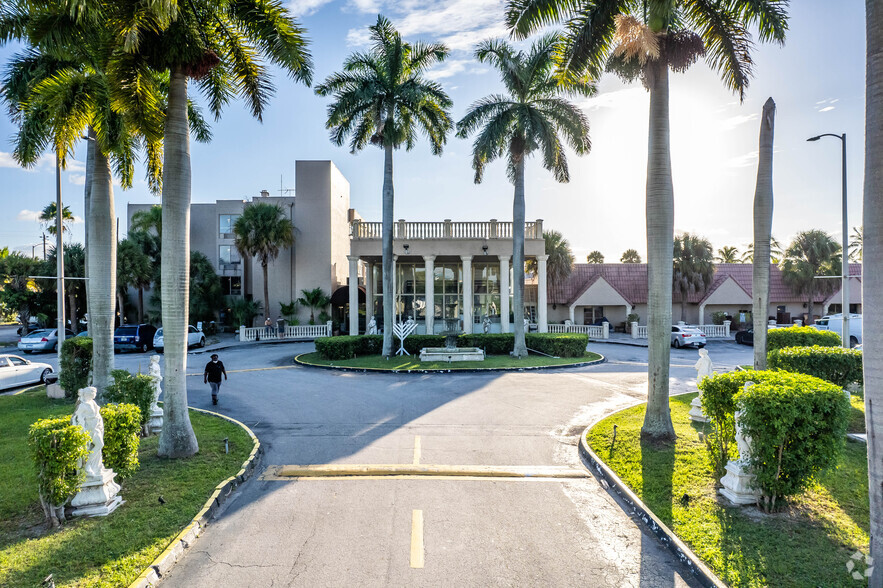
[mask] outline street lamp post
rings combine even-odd
[[[848,349],[851,345],[850,333],[849,274],[848,240],[847,197],[847,185],[846,132],[841,135],[826,133],[806,139],[809,141],[817,141],[822,137],[834,137],[841,140],[842,146],[842,273],[842,285],[841,289],[842,309],[842,346]]]

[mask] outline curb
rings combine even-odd
[[[233,348],[248,347],[267,345],[298,343],[309,343],[314,341],[314,339],[285,339],[281,340],[260,340],[252,342],[240,342],[236,341],[225,344],[218,343],[219,347],[208,348],[211,346],[189,352],[188,355],[200,355]]]
[[[607,415],[590,425],[582,432],[578,450],[583,465],[605,484],[608,491],[616,494],[619,499],[631,508],[631,513],[623,508],[627,515],[638,517],[652,534],[687,567],[705,588],[727,588],[726,584],[717,577],[696,554],[667,527],[589,447],[586,440],[587,433],[602,420],[640,404],[628,406]]]
[[[241,422],[225,415],[204,409],[187,407],[191,410],[207,414],[227,420],[240,426],[247,432],[254,442],[253,449],[237,474],[219,483],[202,508],[191,521],[170,543],[167,547],[129,586],[129,588],[148,588],[156,585],[195,542],[198,537],[205,529],[215,514],[237,487],[251,477],[255,470],[258,459],[263,452],[261,444],[251,429]]]
[[[359,367],[323,365],[308,363],[300,359],[307,353],[295,356],[294,360],[296,364],[304,367],[351,372],[368,373],[418,374],[441,374],[464,373],[511,372],[517,372],[576,368],[596,365],[607,362],[606,357],[602,356],[596,360],[578,363],[546,366],[532,366],[505,368],[474,368],[452,369],[431,369],[405,370]]]

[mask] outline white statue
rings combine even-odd
[[[157,354],[150,357],[150,363],[148,369],[148,374],[152,379],[152,396],[151,405],[149,409],[150,415],[146,427],[147,434],[159,434],[163,426],[164,420],[163,410],[158,405],[158,399],[162,390],[161,385],[162,379],[160,364],[160,358]]]
[[[735,411],[735,438],[739,455],[739,463],[747,464],[751,449],[750,447],[751,441],[750,437],[746,436],[744,432],[744,428],[741,422],[742,411]],[[753,383],[749,382],[745,385],[747,386]]]
[[[488,334],[490,329],[490,325],[491,323],[489,318],[486,314],[483,318],[482,324],[483,332],[484,334]]]
[[[528,318],[525,318],[524,321],[524,331],[525,333],[529,332],[530,322]]]
[[[102,457],[104,426],[103,419],[100,414],[99,407],[95,401],[97,390],[93,387],[79,389],[79,399],[74,413],[72,417],[72,424],[82,427],[91,439],[88,457],[78,467],[85,471],[87,477],[101,477],[103,468]]]
[[[372,315],[368,324],[367,329],[367,335],[377,335],[377,323],[375,317]]]
[[[700,357],[694,367],[697,372],[697,379],[696,377],[697,386],[704,378],[713,376],[713,364],[706,349],[703,348],[698,351]]]

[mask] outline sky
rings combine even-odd
[[[798,231],[821,228],[840,240],[841,198],[840,141],[831,137],[810,144],[806,138],[823,133],[848,134],[849,227],[861,225],[864,131],[865,2],[802,0],[791,2],[789,31],[785,46],[758,44],[753,54],[756,72],[743,102],[725,88],[718,75],[701,60],[684,74],[671,74],[671,145],[675,202],[675,229],[708,237],[715,249],[729,244],[743,251],[751,239],[760,111],[769,96],[776,101],[773,235],[785,246]],[[645,195],[649,95],[639,83],[624,84],[611,73],[599,79],[597,96],[577,100],[590,120],[592,149],[588,156],[569,155],[571,182],[559,185],[536,157],[528,162],[526,173],[526,219],[544,218],[544,228],[562,231],[580,263],[592,250],[600,250],[609,262],[617,261],[624,250],[635,247],[646,260]],[[219,121],[212,121],[213,141],[209,144],[192,143],[192,202],[247,198],[294,187],[294,161],[331,159],[351,184],[351,204],[365,220],[381,220],[382,150],[372,147],[356,154],[332,144],[325,128],[327,99],[275,72],[276,93],[261,122],[252,118],[242,101],[230,103]],[[473,59],[474,45],[484,39],[505,36],[503,0],[295,0],[289,5],[307,31],[315,64],[314,85],[338,70],[348,54],[365,48],[367,29],[382,12],[408,40],[443,41],[451,50],[449,58],[428,73],[452,96],[454,121],[460,119],[472,103],[503,88],[495,71]],[[395,152],[395,217],[416,221],[512,219],[513,188],[505,176],[505,162],[492,162],[481,185],[474,184],[469,141],[450,137],[442,155],[434,157],[424,139],[411,151]],[[0,246],[30,253],[41,241],[42,228],[35,215],[55,197],[53,156],[47,153],[33,169],[21,169],[10,156],[16,127],[0,112],[0,207],[4,212],[0,230]],[[63,199],[75,216],[71,240],[83,241],[84,146],[80,147],[62,178]],[[128,191],[115,186],[115,205],[124,235],[127,202],[160,202],[149,191],[140,168],[136,185]],[[20,46],[0,47],[0,63],[4,66]]]

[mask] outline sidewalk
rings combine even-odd
[[[219,333],[208,338],[211,339],[219,339],[216,343],[207,344],[204,348],[189,351],[188,355],[199,355],[207,353],[211,353],[226,349],[264,345],[291,343],[312,342],[313,338],[303,339],[298,339],[294,338],[288,339],[279,339],[273,338],[248,342],[250,341],[240,341],[237,334],[229,333]]]

